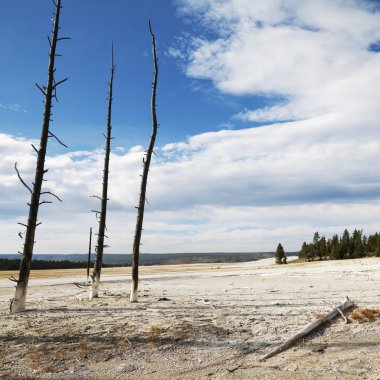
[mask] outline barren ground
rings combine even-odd
[[[130,304],[128,298],[130,282],[129,268],[105,268],[102,273],[101,297],[91,302],[87,298],[87,290],[76,287],[73,282],[84,282],[83,270],[34,271],[31,279],[26,312],[12,315],[8,312],[14,284],[7,279],[15,272],[0,272],[0,378],[63,379],[297,379],[380,379],[380,317],[355,319],[352,313],[368,309],[380,310],[380,258],[273,265],[273,259],[247,263],[141,267],[140,303]],[[356,308],[346,313],[351,320],[347,325],[341,318],[319,329],[290,349],[264,362],[259,361],[260,357],[339,304],[347,294],[355,303]]]

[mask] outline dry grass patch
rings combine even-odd
[[[362,309],[354,310],[351,315],[351,319],[352,319],[360,323],[365,322],[372,322],[376,320],[376,319],[380,319],[380,309],[375,309],[366,308]]]
[[[160,339],[161,338],[163,333],[167,330],[165,327],[157,325],[152,325],[150,328],[149,334],[148,335],[150,339],[155,341]]]
[[[86,338],[82,339],[79,345],[79,349],[78,352],[80,357],[87,358],[88,347],[88,343]]]

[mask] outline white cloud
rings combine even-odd
[[[20,112],[27,112],[27,111],[23,109],[21,105],[14,103],[1,103],[0,101],[0,108],[3,109],[11,111]]]
[[[358,1],[292,0],[269,0],[264,2],[253,0],[230,0],[226,1],[212,0],[182,0],[182,13],[202,20],[204,25],[220,36],[213,39],[194,37],[196,43],[187,55],[188,62],[187,75],[198,78],[211,79],[220,91],[237,95],[280,95],[285,99],[281,104],[239,114],[243,119],[255,121],[270,121],[308,118],[332,112],[371,112],[380,94],[379,77],[380,56],[367,50],[368,46],[380,39],[380,13],[371,9],[371,2]]]
[[[188,141],[167,145],[157,150],[159,157],[154,160],[148,184],[148,199],[151,207],[147,206],[143,238],[143,252],[272,250],[278,241],[283,242],[288,250],[297,249],[301,242],[310,238],[314,230],[328,235],[346,228],[364,228],[366,233],[376,231],[380,188],[377,166],[372,164],[380,159],[379,138],[360,136],[354,140],[351,136],[330,134],[329,129],[337,121],[332,115],[302,123],[295,122],[245,130],[212,132],[191,137]],[[88,196],[100,192],[103,151],[72,152],[47,158],[49,189],[59,195],[65,203],[42,206],[40,218],[45,223],[38,229],[36,250],[40,252],[79,252],[85,250],[89,226],[96,226],[94,215],[89,211],[98,209],[98,200]],[[139,147],[122,154],[112,154],[110,183],[108,225],[110,252],[127,252],[131,249],[142,166],[143,150]],[[17,221],[25,222],[28,193],[18,182],[11,162],[3,157],[0,162],[3,168],[9,166],[5,186],[0,186],[0,197],[8,201],[1,205],[9,216],[1,220],[3,239],[2,252],[13,252],[20,248]],[[29,156],[28,166],[22,166],[25,177],[29,179],[28,172],[33,172],[33,155],[28,156],[29,142],[2,135],[14,157]],[[321,133],[320,124],[325,126]]]

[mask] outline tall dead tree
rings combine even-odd
[[[145,153],[143,160],[143,170],[141,182],[139,204],[137,207],[137,216],[133,246],[132,257],[132,284],[130,298],[130,302],[138,302],[138,285],[139,263],[139,257],[141,241],[144,213],[146,198],[146,192],[149,169],[154,147],[158,126],[156,114],[156,93],[158,74],[158,63],[155,40],[155,36],[152,30],[150,20],[149,22],[149,31],[151,36],[154,67],[154,78],[152,84],[151,106],[152,126],[152,131],[149,146]]]
[[[110,78],[109,84],[108,99],[107,124],[107,132],[104,136],[106,140],[104,164],[103,174],[102,193],[102,197],[93,196],[101,200],[101,211],[94,211],[99,221],[99,227],[98,231],[97,244],[95,248],[96,253],[93,273],[91,276],[91,283],[89,299],[97,298],[99,293],[100,278],[102,266],[104,248],[108,247],[105,243],[106,219],[108,196],[108,187],[109,165],[111,148],[110,146],[112,137],[111,136],[112,127],[111,124],[113,84],[114,73],[115,71],[113,46],[112,44],[112,58]]]
[[[86,284],[87,286],[89,282],[90,272],[90,267],[91,257],[92,239],[92,227],[90,227],[89,242],[88,254],[87,263],[87,269]]]
[[[26,297],[30,272],[35,239],[36,228],[40,223],[36,222],[40,205],[53,202],[42,199],[41,201],[41,196],[46,195],[52,196],[61,201],[53,192],[42,190],[44,175],[49,169],[45,169],[45,161],[47,145],[49,138],[55,138],[58,142],[66,147],[49,129],[52,113],[52,103],[53,99],[57,99],[56,91],[58,86],[67,80],[68,78],[56,82],[54,77],[55,73],[55,58],[60,55],[56,53],[56,49],[58,41],[69,39],[68,37],[58,37],[61,6],[61,0],[52,0],[55,6],[55,10],[53,23],[52,38],[48,37],[50,48],[47,85],[45,86],[36,85],[45,97],[44,102],[44,111],[40,143],[39,149],[32,145],[33,148],[37,154],[37,158],[34,182],[30,188],[22,178],[15,162],[15,170],[21,182],[28,190],[31,194],[30,202],[28,203],[29,209],[29,214],[27,224],[18,223],[26,228],[23,249],[19,274],[19,279],[11,278],[17,283],[14,297],[11,301],[10,309],[11,313],[18,312],[25,309]],[[19,235],[22,239],[24,233],[20,232]]]

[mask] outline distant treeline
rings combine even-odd
[[[253,261],[274,256],[272,252],[259,252],[253,253],[236,252],[234,253],[216,252],[214,253],[183,253],[161,254],[142,254],[140,258],[140,265],[172,265],[202,263],[221,263],[244,262]],[[73,254],[69,255],[47,255],[46,259],[41,259],[42,255],[37,255],[38,258],[32,261],[32,269],[59,269],[82,268],[86,268],[87,264],[85,260],[86,255],[82,254]],[[109,254],[104,256],[103,267],[124,267],[131,266],[131,260],[130,255],[125,255]],[[0,270],[18,270],[20,266],[20,260],[19,256],[13,255],[6,255],[9,257],[0,257]],[[93,262],[90,266],[93,267]],[[64,258],[65,256],[69,259]]]
[[[60,261],[48,260],[32,260],[32,269],[36,270],[37,269],[61,269],[82,268],[86,268],[88,263],[84,262],[75,262],[67,260]],[[0,259],[0,270],[18,270],[20,267],[20,263],[21,259]],[[111,265],[103,264],[103,267],[118,266],[122,266],[119,264]],[[91,263],[91,267],[94,265]]]
[[[380,234],[376,233],[368,236],[364,235],[362,230],[355,229],[351,235],[346,228],[341,236],[335,235],[331,238],[327,240],[324,236],[320,236],[318,232],[315,232],[312,242],[308,243],[304,242],[299,253],[299,258],[309,261],[317,260],[330,259],[334,260],[367,257],[373,256],[380,257]]]

